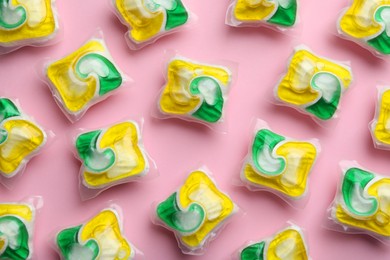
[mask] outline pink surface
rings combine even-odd
[[[227,1],[196,0],[184,2],[198,17],[198,22],[188,30],[169,36],[137,52],[129,51],[123,37],[126,29],[110,11],[105,0],[69,0],[57,2],[58,12],[64,26],[64,38],[58,45],[42,48],[25,48],[0,58],[0,94],[18,98],[24,111],[32,116],[45,127],[54,131],[56,135],[55,142],[29,163],[23,176],[11,191],[0,186],[0,201],[17,201],[31,195],[41,195],[44,199],[44,206],[37,215],[35,242],[36,260],[59,259],[51,246],[52,236],[61,228],[81,223],[105,206],[107,201],[113,200],[122,207],[125,217],[124,230],[130,241],[145,253],[146,259],[226,259],[247,240],[257,240],[272,234],[290,220],[305,229],[312,259],[389,259],[390,249],[367,236],[340,234],[323,228],[326,211],[333,199],[340,172],[338,164],[340,160],[357,160],[361,165],[384,175],[388,174],[389,152],[378,150],[373,147],[368,125],[374,116],[377,83],[390,83],[390,65],[356,45],[335,36],[335,23],[339,13],[349,1],[301,0],[299,9],[300,23],[296,34],[289,36],[265,29],[247,28],[230,28],[224,24]],[[147,182],[122,185],[103,193],[95,199],[81,202],[78,191],[78,173],[80,165],[68,148],[67,133],[77,128],[95,128],[124,118],[130,115],[145,117],[144,142],[148,152],[157,164],[160,176]],[[226,135],[213,132],[204,127],[178,120],[157,120],[150,116],[156,104],[156,97],[163,83],[162,63],[166,49],[175,50],[192,59],[208,61],[231,60],[239,63],[239,72],[230,94],[226,117],[229,127]],[[265,119],[273,130],[295,138],[318,138],[322,146],[322,152],[313,170],[310,180],[310,199],[304,210],[295,210],[273,195],[265,192],[254,193],[232,185],[232,180],[238,176],[242,160],[247,151],[253,118]],[[65,117],[55,103],[48,88],[35,76],[35,64],[46,57],[58,58],[74,50],[93,34],[98,26],[102,29],[112,55],[121,68],[136,81],[131,87],[95,106],[78,122],[72,125]],[[187,173],[202,163],[207,165],[213,172],[219,186],[247,213],[234,219],[201,257],[183,256],[178,248],[173,234],[150,223],[151,204],[167,197],[183,182]],[[308,117],[302,115],[292,109],[272,105],[272,89],[283,71],[294,46],[303,43],[317,53],[338,60],[350,60],[355,78],[353,88],[344,95],[337,125],[329,129],[320,128]]]

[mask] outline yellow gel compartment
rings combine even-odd
[[[25,221],[29,222],[33,221],[34,216],[34,212],[30,205],[26,204],[17,204],[10,203],[8,204],[0,204],[0,217],[3,216],[12,215],[16,216]]]
[[[97,52],[97,53],[106,51],[106,49],[100,40],[91,40],[73,53],[64,58],[50,64],[47,69],[47,76],[52,86],[59,95],[61,99],[62,105],[66,110],[72,113],[77,113],[86,109],[95,96],[97,89],[97,79],[91,75],[85,79],[78,78],[75,73],[76,69],[75,68],[78,60],[83,56],[89,53]]]
[[[267,0],[237,0],[234,10],[234,16],[237,20],[242,21],[255,21],[266,20],[272,16],[276,12],[277,8],[274,2]]]
[[[268,260],[277,260],[284,259],[284,254],[287,254],[288,259],[297,260],[308,260],[308,255],[305,243],[299,231],[290,228],[283,231],[279,233],[269,242],[268,247],[266,254]]]
[[[190,174],[185,183],[181,188],[178,195],[180,206],[186,208],[192,203],[196,203],[202,206],[206,212],[206,217],[201,227],[194,233],[190,235],[179,237],[183,244],[190,248],[197,248],[203,245],[206,238],[226,221],[234,212],[235,206],[232,200],[218,189],[213,181],[209,178],[207,174],[201,171],[195,171]],[[204,202],[218,204],[220,210],[219,214],[211,219],[207,208]],[[190,199],[196,196],[197,200]],[[202,193],[195,196],[198,192]]]
[[[158,10],[153,12],[146,7],[143,0],[115,0],[115,5],[120,14],[124,20],[131,28],[130,34],[132,39],[138,42],[146,41],[156,36],[160,31],[164,29],[163,26],[165,24],[166,16],[164,12]]]
[[[14,29],[10,29],[0,28],[0,44],[7,46],[11,45],[18,42],[25,42],[31,40],[35,40],[39,41],[51,36],[56,31],[57,25],[56,19],[52,9],[52,0],[10,0],[12,7],[16,7],[20,6],[24,7],[27,13],[27,19],[25,23],[18,27]]]
[[[376,21],[375,22],[374,16],[377,9],[381,6],[386,5],[390,5],[390,0],[354,0],[350,8],[344,13],[340,19],[339,24],[342,32],[354,38],[361,39],[366,39],[374,38],[380,34],[384,30],[384,26]]]
[[[131,122],[124,122],[112,126],[102,133],[98,147],[102,150],[109,148],[114,151],[116,160],[113,166],[106,171],[98,174],[86,171],[83,172],[83,178],[87,186],[94,188],[103,187],[127,178],[142,175],[147,168],[147,162],[143,153],[143,152],[139,146],[139,133],[136,125]],[[129,165],[132,161],[135,165],[135,167],[130,167]]]
[[[0,146],[0,171],[7,177],[12,177],[23,165],[30,156],[40,147],[46,142],[46,136],[42,129],[30,121],[23,119],[9,119],[4,121],[1,126],[8,133],[7,139]]]
[[[368,184],[367,192],[368,196],[376,198],[378,202],[378,209],[372,216],[364,217],[359,217],[349,214],[347,210],[345,210],[341,204],[336,205],[336,210],[335,217],[340,223],[345,224],[352,227],[369,231],[383,236],[390,237],[390,178],[383,178],[376,181],[371,184],[372,185]]]
[[[390,131],[389,127],[390,119],[390,90],[386,90],[382,95],[380,101],[378,105],[378,112],[379,112],[376,124],[374,125],[373,134],[375,139],[379,142],[385,145],[390,145]]]
[[[307,188],[307,180],[311,169],[317,156],[317,150],[315,146],[308,142],[288,141],[284,141],[276,150],[276,155],[282,157],[285,161],[285,168],[281,174],[274,176],[267,176],[257,171],[253,165],[249,163],[245,164],[243,171],[244,178],[252,184],[261,187],[268,187],[283,193],[284,194],[291,197],[298,198],[304,194]],[[299,164],[295,166],[296,162],[295,162],[297,154],[301,156]]]
[[[231,80],[231,75],[226,69],[219,67],[199,64],[180,59],[174,59],[168,64],[167,78],[167,82],[160,98],[159,106],[162,112],[169,114],[184,115],[193,112],[196,108],[200,106],[201,102],[200,98],[190,93],[189,88],[191,81],[195,78],[201,76],[210,76],[220,81],[223,87],[228,87]]]
[[[84,244],[91,239],[97,242],[99,246],[99,256],[110,255],[111,259],[120,260],[129,259],[134,253],[130,245],[127,240],[123,237],[121,228],[122,228],[117,215],[114,211],[108,209],[101,212],[85,224],[82,227],[80,231],[79,236],[80,243]],[[112,255],[112,250],[113,246],[117,247],[116,255]]]

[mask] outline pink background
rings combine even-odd
[[[335,23],[340,12],[349,1],[300,0],[299,16],[301,21],[295,33],[288,35],[261,28],[230,28],[224,24],[227,1],[205,0],[185,1],[189,9],[199,17],[197,23],[189,29],[161,39],[153,45],[136,52],[130,51],[123,38],[126,29],[109,9],[105,0],[67,0],[57,2],[57,9],[63,24],[64,36],[61,42],[51,47],[37,48],[24,48],[0,58],[0,94],[18,98],[24,111],[31,115],[42,125],[56,133],[56,139],[29,163],[23,176],[11,191],[0,186],[1,201],[17,201],[32,195],[41,195],[44,199],[44,206],[37,215],[35,239],[36,260],[59,259],[51,245],[53,234],[61,228],[80,224],[104,207],[109,200],[113,200],[122,207],[125,217],[124,230],[130,241],[145,253],[146,259],[196,259],[181,254],[173,234],[150,223],[151,204],[167,197],[183,182],[188,172],[203,163],[212,170],[219,186],[230,195],[247,214],[235,218],[199,259],[227,259],[248,240],[259,240],[274,233],[290,220],[305,229],[310,252],[312,259],[389,259],[390,249],[370,237],[362,235],[347,235],[324,229],[326,211],[333,199],[340,173],[339,160],[355,160],[372,171],[388,175],[389,152],[378,150],[373,147],[368,125],[374,115],[377,94],[376,84],[390,82],[390,65],[355,44],[336,37]],[[78,173],[80,165],[68,148],[67,132],[80,128],[96,128],[124,118],[130,115],[145,117],[144,142],[147,150],[158,166],[159,177],[151,181],[118,186],[89,201],[81,202],[78,191]],[[178,120],[160,120],[152,118],[151,114],[156,104],[156,96],[163,84],[162,63],[165,57],[164,50],[176,50],[181,54],[193,59],[207,61],[230,60],[239,63],[236,81],[230,93],[225,121],[229,124],[227,135],[216,133],[202,126]],[[310,178],[310,199],[304,210],[295,210],[273,195],[265,192],[254,193],[232,185],[232,180],[237,177],[250,140],[251,125],[254,118],[266,120],[273,130],[294,138],[319,138],[323,149]],[[77,123],[71,124],[56,105],[48,89],[35,75],[35,64],[47,57],[58,58],[76,49],[94,33],[99,26],[103,31],[109,48],[120,68],[134,79],[135,85],[95,106]],[[273,105],[272,89],[285,69],[288,58],[296,44],[305,44],[318,54],[337,60],[350,61],[355,78],[353,87],[344,96],[337,124],[328,130],[318,126],[308,117],[300,114],[292,109]]]

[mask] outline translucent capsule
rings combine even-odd
[[[113,92],[123,85],[123,76],[111,57],[103,40],[97,38],[93,38],[77,50],[69,55],[59,60],[51,62],[46,68],[46,77],[50,87],[57,102],[67,117],[72,121],[79,120],[91,106],[103,100]]]
[[[295,108],[303,113],[308,114],[320,120],[325,121],[334,118],[337,111],[344,91],[348,89],[352,81],[352,76],[351,69],[347,66],[319,57],[304,48],[297,48],[289,62],[287,73],[283,77],[275,89],[275,96],[277,100],[288,106]]]
[[[381,55],[390,55],[390,1],[388,0],[354,0],[348,8],[344,10],[337,24],[339,33],[343,36]]]
[[[30,119],[16,106],[15,102],[7,98],[0,97],[0,174],[7,179],[13,177],[19,173],[21,173],[25,166],[31,158],[37,154],[45,144],[47,140],[46,134],[42,128]]]
[[[117,211],[113,208],[108,208],[103,210],[87,222],[78,226],[68,228],[59,232],[56,237],[56,242],[59,252],[63,259],[115,259],[122,260],[135,259],[136,251],[133,245],[129,243],[123,234],[122,228],[122,223]]]
[[[272,192],[292,202],[302,198],[306,195],[308,188],[308,178],[313,166],[320,151],[320,148],[316,140],[307,141],[295,140],[276,133],[269,129],[265,122],[258,120],[248,154],[241,171],[241,180],[248,189],[253,190],[264,190]]]
[[[227,15],[227,24],[234,26],[251,26],[262,25],[279,28],[283,28],[283,29],[292,27],[296,24],[297,18],[298,0],[271,0],[273,1],[265,0],[234,0],[228,10]]]
[[[189,18],[189,14],[187,9],[184,5],[181,0],[113,0],[114,5],[116,12],[120,19],[129,29],[127,36],[131,44],[129,46],[134,49],[140,48],[147,44],[152,43],[159,38],[167,34],[175,31],[179,28],[187,23]]]
[[[223,115],[223,110],[231,82],[231,73],[229,69],[221,66],[209,65],[202,64],[178,57],[174,57],[168,64],[166,84],[162,92],[158,105],[159,110],[166,115],[212,124],[222,121]]]
[[[12,50],[19,47],[29,45],[39,45],[43,44],[54,37],[58,29],[58,24],[56,14],[53,6],[54,0],[0,0],[0,46]]]
[[[102,190],[113,186],[119,184],[135,180],[144,176],[149,172],[149,163],[142,145],[142,141],[138,124],[133,121],[125,121],[114,124],[106,128],[82,133],[77,136],[74,143],[77,154],[77,157],[82,161],[81,174],[82,184],[89,189],[97,189]]]
[[[350,232],[358,231],[360,233],[366,233],[381,240],[388,240],[390,237],[390,178],[380,176],[361,167],[354,162],[342,162],[345,164],[341,178],[341,183],[331,209],[331,220],[341,226],[343,231]]]
[[[307,245],[306,245],[303,234],[300,228],[296,226],[291,226],[277,233],[271,237],[259,242],[249,244],[239,252],[239,260],[260,260],[264,259],[275,260],[284,259],[305,260],[310,259],[308,253]]]
[[[217,235],[220,228],[225,225],[227,220],[237,211],[236,207],[232,200],[218,189],[215,184],[204,171],[199,170],[191,173],[181,188],[164,201],[158,204],[156,211],[157,222],[167,228],[174,232],[180,244],[183,253],[194,254],[202,254],[208,242]]]

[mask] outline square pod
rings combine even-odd
[[[234,0],[228,10],[227,17],[228,24],[235,26],[248,26],[265,25],[270,27],[285,28],[293,27],[295,25],[297,18],[298,0],[271,0],[273,1],[265,0]]]
[[[103,190],[121,183],[125,183],[138,180],[149,172],[149,162],[144,150],[141,136],[138,124],[133,121],[125,121],[111,125],[106,128],[82,133],[77,136],[74,143],[78,159],[83,163],[80,170],[82,183],[86,188],[91,189]]]
[[[135,259],[136,253],[136,249],[126,238],[123,233],[123,226],[122,221],[117,211],[113,208],[108,208],[103,210],[86,222],[80,225],[64,229],[59,232],[56,237],[56,243],[61,259],[130,259]]]
[[[304,237],[302,230],[297,226],[292,225],[287,228],[283,230],[278,232],[271,237],[265,239],[258,242],[248,244],[248,245],[239,251],[239,255],[238,259],[243,260],[283,259],[309,260],[308,249]]]
[[[292,201],[303,198],[306,194],[308,189],[308,178],[313,166],[320,151],[320,148],[316,140],[306,141],[297,140],[286,137],[276,133],[269,129],[265,122],[260,122],[262,125],[255,128],[254,135],[248,153],[241,171],[241,180],[248,189],[253,190],[264,190],[269,191],[289,201]]]
[[[47,137],[45,131],[20,110],[14,101],[8,98],[0,97],[0,175],[6,178],[10,178],[15,176],[23,171],[25,166],[32,157],[38,154],[47,141]]]
[[[166,83],[163,89],[159,100],[158,107],[161,113],[169,116],[211,124],[221,122],[223,118],[223,112],[232,78],[231,72],[228,68],[220,66],[203,64],[183,58],[175,57],[169,61],[167,68]]]
[[[237,210],[236,206],[229,196],[219,190],[214,182],[204,170],[198,170],[190,173],[185,182],[181,187],[164,201],[157,205],[156,212],[157,223],[174,232],[183,253],[190,254],[202,254],[204,251],[209,241],[215,238],[220,230]]]
[[[18,259],[22,260],[33,259],[33,230],[35,219],[36,208],[27,203],[0,203],[0,259]]]
[[[129,31],[126,35],[129,41],[129,46],[133,49],[137,49],[154,42],[159,38],[165,35],[176,31],[188,22],[189,18],[189,12],[181,0],[113,0],[115,10],[122,23],[128,27]]]
[[[315,55],[307,49],[298,47],[295,51],[289,62],[287,73],[283,77],[275,89],[275,95],[276,99],[286,105],[294,108],[317,119],[324,121],[334,118],[343,94],[348,88],[352,81],[352,75],[350,67]]]
[[[353,0],[350,6],[344,10],[337,23],[338,31],[341,36],[353,41],[374,52],[381,55],[390,55],[390,43],[389,28],[388,28],[390,20],[390,1],[388,0],[381,1],[375,0]]]
[[[389,205],[390,197],[390,178],[383,177],[361,167],[354,162],[344,162],[343,171],[335,199],[331,208],[331,220],[339,226],[340,231],[344,232],[359,233],[366,233],[380,240],[389,241],[390,237],[390,209]]]
[[[8,48],[30,45],[41,44],[49,40],[54,37],[58,29],[56,14],[53,5],[54,0],[2,0],[0,3],[0,46]]]
[[[379,90],[378,98],[375,116],[374,120],[371,122],[371,126],[370,128],[375,147],[383,149],[390,150],[390,87],[384,87]]]
[[[50,63],[46,68],[46,76],[52,92],[58,104],[67,117],[72,121],[79,120],[91,106],[101,101],[110,95],[115,90],[121,87],[123,83],[123,76],[108,51],[103,39],[93,38],[76,51],[61,59]]]

